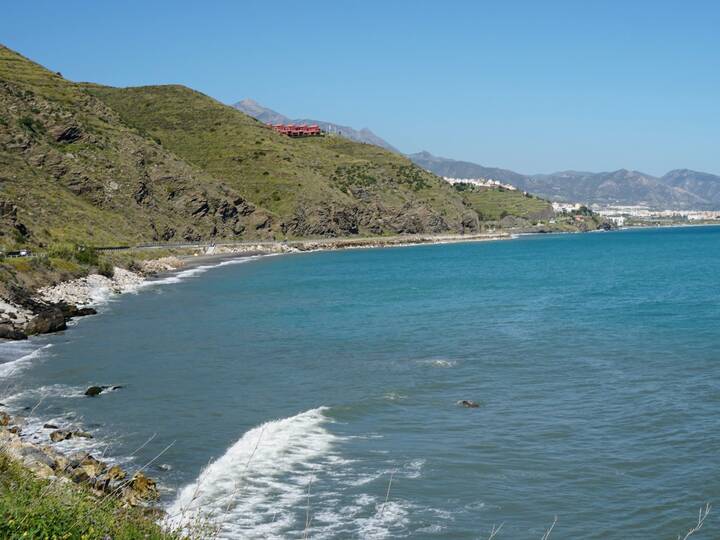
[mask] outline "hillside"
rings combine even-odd
[[[0,47],[0,241],[6,249],[18,244],[38,245],[64,241],[80,241],[98,245],[154,240],[187,240],[214,236],[231,237],[241,233],[260,236],[268,234],[267,230],[256,226],[267,221],[269,214],[248,202],[224,183],[178,157],[143,133],[123,123],[118,114],[85,90],[4,47]]]
[[[372,145],[358,143],[336,136],[294,139],[276,133],[260,122],[195,91],[179,86],[161,86],[121,89],[87,86],[88,91],[119,113],[124,122],[160,141],[163,147],[219,179],[230,188],[273,213],[270,229],[277,237],[338,236],[352,234],[385,234],[458,231],[478,228],[477,215],[465,207],[461,197],[442,180],[414,165],[405,158]]]
[[[232,105],[237,109],[252,117],[257,119],[266,124],[276,124],[280,123],[285,124],[291,123],[298,124],[317,124],[325,131],[330,133],[337,134],[354,141],[363,143],[372,144],[396,153],[401,153],[396,148],[367,128],[357,129],[347,126],[326,121],[303,118],[292,119],[262,105],[251,99],[244,99]]]
[[[641,172],[622,169],[616,171],[595,173],[591,172],[565,171],[544,175],[525,175],[504,169],[488,167],[473,163],[434,156],[426,151],[407,156],[416,164],[441,176],[460,178],[489,178],[514,185],[519,188],[552,200],[579,202],[603,205],[642,205],[662,209],[720,209],[720,176],[684,169],[672,171],[661,177],[656,177]]]
[[[116,89],[73,83],[4,47],[0,47],[0,243],[6,249],[68,241],[102,245],[125,243],[230,238],[240,239],[371,234],[452,232],[478,228],[477,215],[463,205],[462,198],[438,178],[397,155],[368,144],[359,144],[340,137],[295,140],[276,134],[257,121],[202,94],[180,86]]]

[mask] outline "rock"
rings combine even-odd
[[[55,128],[51,130],[51,134],[57,142],[65,143],[69,143],[74,142],[82,138],[83,134],[82,130],[79,126],[75,125],[71,125],[67,126],[60,126]]]
[[[126,478],[126,473],[121,467],[117,465],[113,465],[108,469],[107,473],[107,477],[111,480],[122,480]]]
[[[157,488],[156,482],[146,476],[141,472],[135,473],[130,481],[123,491],[123,497],[131,506],[137,506],[149,501],[157,500],[159,496]]]
[[[77,468],[70,471],[70,477],[73,482],[78,483],[84,483],[89,481],[90,477],[84,469],[81,468]]]
[[[122,385],[114,385],[109,388],[109,389],[114,391],[115,390],[123,389],[126,386]]]
[[[44,430],[45,429],[57,429],[60,427],[56,425],[51,423],[47,423],[43,425]]]
[[[51,432],[49,436],[52,442],[58,442],[66,440],[72,438],[73,433],[68,431],[62,430],[56,430]]]
[[[54,306],[61,310],[65,318],[67,319],[97,314],[97,312],[94,308],[88,307],[83,307],[81,308],[75,305],[64,302],[60,302]]]
[[[22,430],[20,426],[14,425],[16,426],[12,426],[7,430],[11,433],[20,435],[18,434],[20,434]]]
[[[462,400],[457,402],[457,404],[466,408],[479,408],[480,405],[476,402],[471,400]]]
[[[25,467],[39,477],[39,478],[46,479],[54,476],[54,469],[46,464],[37,462],[33,462],[29,463],[24,463]]]
[[[106,465],[102,462],[96,459],[90,455],[88,455],[79,463],[79,468],[83,470],[90,478],[96,478],[106,469]]]
[[[0,338],[4,339],[15,340],[22,340],[27,339],[27,335],[23,332],[15,328],[9,324],[0,324]]]
[[[91,386],[85,391],[84,395],[86,396],[93,397],[97,396],[103,392],[104,388],[100,386]]]
[[[7,426],[10,424],[11,418],[8,414],[4,412],[0,412],[0,426]]]
[[[67,329],[66,323],[66,319],[61,309],[54,307],[40,312],[32,319],[28,322],[25,328],[25,333],[29,335],[43,334],[55,332]]]
[[[87,439],[93,438],[93,435],[87,432],[78,430],[72,432],[72,437],[77,438],[89,438]]]

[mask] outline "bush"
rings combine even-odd
[[[98,273],[108,278],[112,278],[114,275],[114,266],[109,260],[105,259],[101,259],[98,264]]]
[[[48,249],[47,253],[49,257],[63,259],[69,261],[74,261],[80,264],[91,266],[96,266],[100,263],[97,251],[92,247],[76,244],[66,243],[51,245]]]

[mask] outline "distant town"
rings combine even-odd
[[[604,206],[596,204],[588,204],[577,202],[554,202],[552,204],[553,211],[558,214],[576,212],[585,207],[615,223],[619,227],[635,225],[687,223],[702,223],[720,221],[720,210],[700,210],[658,209],[642,205],[612,205]],[[518,191],[518,187],[489,178],[464,178],[442,177],[445,181],[451,184],[468,184],[488,188],[501,188],[513,191]]]

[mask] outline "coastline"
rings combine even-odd
[[[115,296],[139,291],[154,284],[171,284],[209,269],[239,261],[278,255],[354,249],[369,249],[437,244],[508,240],[518,237],[507,233],[490,233],[478,235],[425,235],[352,239],[342,238],[261,244],[219,245],[190,254],[168,256],[143,261],[133,271],[115,266],[112,278],[95,274],[41,288],[32,296],[35,302],[53,306],[71,306],[75,315],[62,318],[63,322],[79,316],[98,314],[97,309]],[[113,496],[132,506],[144,506],[157,499],[157,484],[140,470],[130,473],[109,462],[98,460],[92,454],[92,434],[69,426],[54,426],[32,416],[33,411],[15,411],[5,403],[0,403],[0,450],[6,455],[39,478],[87,485],[98,497]],[[15,315],[14,320],[26,325],[34,318],[30,309],[2,300],[1,310]],[[1,373],[5,379],[15,373],[15,363],[24,361],[50,345],[40,345],[30,353],[15,360],[0,365],[9,367]],[[56,443],[73,438],[82,443],[79,448],[68,447],[58,448]],[[71,329],[64,325],[42,334],[50,334]],[[39,423],[42,429],[34,429],[29,425]],[[0,344],[17,342],[5,339]]]

